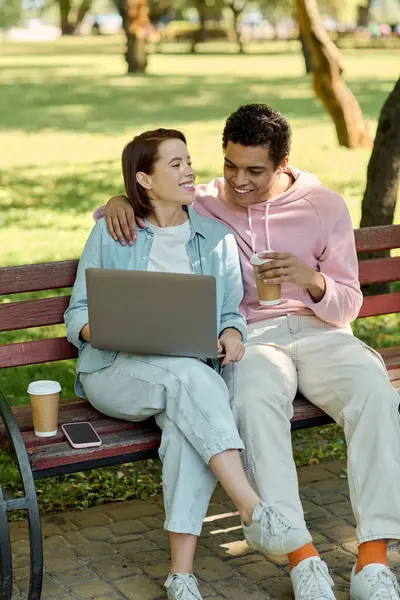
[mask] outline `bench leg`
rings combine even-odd
[[[7,514],[6,502],[3,496],[2,491],[0,486],[0,552],[1,574],[1,600],[12,600],[12,560],[11,547],[8,523]]]
[[[7,513],[16,510],[27,510],[30,541],[30,556],[31,562],[28,600],[40,600],[43,580],[43,550],[40,517],[34,481],[25,446],[14,416],[8,403],[0,391],[0,415],[8,432],[9,438],[20,474],[25,495],[23,498],[8,498],[0,488],[0,523],[2,574],[2,600],[11,600],[12,586],[12,560],[10,539],[7,518]]]

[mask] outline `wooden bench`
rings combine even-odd
[[[3,423],[0,427],[0,449],[14,455],[20,471],[25,492],[24,498],[13,498],[0,487],[0,522],[1,596],[3,600],[11,600],[12,578],[12,559],[7,517],[8,512],[20,509],[28,510],[30,534],[31,561],[30,600],[40,600],[42,584],[43,561],[40,519],[34,484],[34,480],[55,475],[130,462],[156,456],[160,441],[160,432],[152,419],[138,424],[108,418],[94,410],[88,402],[77,398],[65,399],[61,402],[59,423],[90,421],[104,442],[99,448],[75,450],[69,446],[60,431],[52,438],[36,438],[32,430],[32,422],[29,404],[11,408],[0,392],[0,413]],[[0,296],[28,292],[68,288],[73,285],[77,264],[77,260],[0,268]],[[69,303],[69,295],[0,304],[0,332],[63,323],[63,314]],[[0,345],[0,368],[28,365],[76,358],[77,352],[65,337]],[[364,229],[355,231],[358,253],[400,248],[400,225]],[[400,257],[360,261],[360,281],[365,284],[394,281],[400,279]],[[295,414],[292,420],[292,428],[297,429],[330,423],[332,419],[299,395],[295,401]],[[400,312],[400,292],[365,297],[360,317]],[[400,346],[379,351],[385,360],[393,385],[400,390]]]

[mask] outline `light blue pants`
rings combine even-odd
[[[215,455],[229,449],[244,449],[231,410],[228,390],[223,380],[216,372],[199,360],[190,358],[137,355],[120,353],[112,366],[90,374],[80,373],[79,377],[89,402],[99,411],[111,417],[132,421],[140,421],[153,415],[162,430],[162,439],[159,454],[163,464],[163,486],[166,517],[165,529],[172,532],[199,535],[212,493],[216,484],[216,479],[209,466],[210,459]]]

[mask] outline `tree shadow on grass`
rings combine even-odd
[[[17,57],[25,54],[41,56],[63,56],[67,55],[76,56],[106,55],[115,54],[120,55],[123,62],[123,53],[126,43],[123,36],[107,37],[102,36],[97,38],[71,38],[71,40],[63,39],[54,42],[28,43],[12,43],[2,45],[1,52],[4,56]],[[190,52],[191,48],[191,41],[182,41],[162,42],[162,51],[158,51],[159,45],[149,42],[147,49],[150,59],[153,54],[159,55],[176,56],[186,55],[191,56],[240,56],[236,43],[231,41],[216,41],[211,40],[197,45],[197,51],[194,55]],[[253,42],[244,45],[245,52],[244,56],[273,56],[300,53],[301,49],[299,42],[294,39],[285,41]]]
[[[40,215],[34,216],[37,211],[54,215],[54,220],[64,215],[86,214],[94,209],[119,190],[123,191],[123,180],[118,156],[115,161],[108,161],[94,162],[67,173],[59,173],[56,167],[47,173],[42,171],[41,167],[29,167],[8,169],[0,171],[0,188],[8,190],[7,202],[3,201],[1,208],[1,217],[2,225],[6,228],[14,226],[19,227],[24,223],[24,232],[33,229],[40,229],[47,230],[50,226],[48,222],[40,222]],[[63,223],[64,230],[67,225]]]
[[[24,233],[33,230],[41,230],[45,233],[53,229],[63,216],[88,215],[109,198],[117,193],[123,193],[124,187],[119,154],[114,161],[98,161],[78,166],[71,172],[65,173],[59,173],[57,164],[47,172],[38,166],[0,170],[0,189],[8,190],[7,202],[3,201],[1,205],[1,222],[4,229],[15,227],[20,228],[23,221]],[[207,170],[197,170],[198,180],[205,181],[211,178],[211,174]],[[42,214],[52,215],[52,222],[40,220]],[[64,231],[69,228],[64,219],[62,225]],[[70,227],[75,229],[77,225],[73,222]]]
[[[30,82],[15,80],[3,84],[0,112],[0,127],[4,130],[22,131],[32,133],[45,130],[111,134],[124,131],[128,128],[137,129],[151,125],[223,119],[240,104],[255,102],[264,102],[272,105],[290,118],[303,119],[327,118],[322,107],[313,95],[310,79],[303,77],[276,77],[233,75],[228,73],[224,78],[219,75],[148,75],[134,78],[118,77],[101,78],[95,75],[66,75],[56,69],[41,70],[35,80]],[[371,79],[352,79],[349,84],[356,94],[366,117],[375,119],[394,82],[387,80],[375,81]]]
[[[1,48],[1,54],[6,57],[18,57],[26,55],[33,56],[50,56],[55,57],[59,56],[72,55],[86,56],[104,54],[104,55],[117,54],[121,54],[121,60],[123,60],[122,53],[124,42],[123,37],[119,38],[109,39],[100,38],[94,39],[83,39],[81,43],[78,38],[71,38],[71,40],[62,39],[57,41],[34,43],[26,42],[4,44]]]

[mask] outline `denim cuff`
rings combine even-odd
[[[202,529],[202,523],[198,524],[187,522],[178,522],[166,519],[164,522],[164,529],[172,533],[176,533],[189,534],[197,536],[200,536]]]
[[[208,464],[212,457],[222,452],[229,450],[244,450],[244,445],[239,435],[237,437],[225,438],[220,439],[217,443],[213,444],[212,446],[204,447],[202,459]]]

